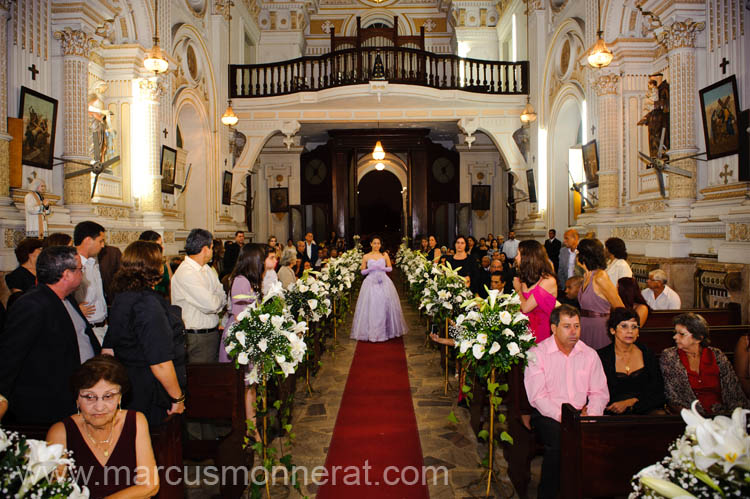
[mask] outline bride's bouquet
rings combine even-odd
[[[686,423],[685,433],[670,446],[670,454],[661,461],[642,470],[634,476],[632,482],[634,490],[628,498],[683,498],[750,497],[750,437],[747,431],[747,417],[750,411],[740,408],[735,409],[731,418],[719,415],[711,419],[704,418],[696,409],[697,399],[689,410],[683,409],[680,414]]]
[[[80,488],[71,477],[74,466],[74,460],[65,456],[66,451],[60,443],[50,445],[43,441],[28,439],[17,433],[7,433],[0,427],[0,489],[2,497],[25,498],[63,498],[84,499],[90,497],[87,487]],[[66,469],[66,476],[58,476],[57,469],[63,465]]]
[[[287,376],[295,372],[299,363],[304,359],[306,347],[303,337],[308,328],[304,321],[297,321],[287,306],[283,298],[282,284],[278,282],[273,285],[260,304],[254,302],[249,305],[236,317],[236,321],[230,328],[225,339],[226,350],[229,356],[234,359],[236,367],[245,366],[249,368],[246,380],[249,384],[255,384],[275,373]]]

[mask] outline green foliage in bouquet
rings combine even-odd
[[[419,308],[424,310],[427,315],[431,317],[433,322],[440,324],[444,322],[446,318],[456,317],[459,313],[462,305],[473,298],[471,291],[467,288],[465,279],[457,273],[458,268],[454,269],[449,264],[433,266],[430,272],[431,278],[423,289]]]

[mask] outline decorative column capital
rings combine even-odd
[[[60,41],[64,56],[77,56],[89,59],[92,49],[98,46],[98,42],[94,37],[82,30],[75,30],[69,27],[54,32],[54,37]]]
[[[145,78],[141,78],[138,82],[140,97],[149,101],[158,101],[164,90],[164,88],[158,78],[151,79]]]
[[[545,10],[546,6],[545,4],[546,4],[545,0],[525,0],[526,5],[527,3],[527,8],[529,12],[534,11],[541,10]]]
[[[620,75],[613,73],[606,74],[603,74],[593,81],[593,86],[597,96],[612,95],[617,94],[619,90]]]
[[[678,21],[668,26],[663,27],[662,31],[656,33],[656,37],[658,42],[664,46],[669,51],[681,48],[693,48],[695,45],[695,40],[697,33],[705,29],[705,22],[693,22],[691,18],[684,21]]]
[[[5,15],[9,12],[11,0],[0,0],[0,16]]]
[[[213,14],[221,15],[225,21],[230,21],[230,7],[234,5],[233,0],[214,0],[213,5]]]

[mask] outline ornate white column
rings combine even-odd
[[[63,57],[64,114],[63,118],[64,146],[63,159],[86,162],[90,160],[88,153],[88,110],[87,99],[89,58],[91,51],[98,43],[88,32],[67,27],[54,33],[54,37],[60,41]],[[89,174],[64,180],[64,202],[71,210],[71,215],[85,217],[91,213],[91,180]],[[82,169],[81,165],[66,163],[64,167],[65,173]]]
[[[11,202],[9,195],[10,172],[9,157],[9,143],[12,138],[7,132],[7,70],[8,66],[7,59],[7,23],[9,16],[10,0],[0,0],[0,67],[7,69],[0,71],[0,205],[9,205]]]
[[[696,22],[689,19],[668,25],[656,38],[667,48],[670,74],[670,157],[679,157],[697,152],[696,141],[696,67],[695,42],[696,33],[705,29],[705,22]],[[694,176],[690,178],[672,174],[668,175],[670,206],[687,206],[696,199],[696,160],[685,160],[676,165],[683,169],[693,172]]]
[[[619,117],[619,109],[618,100],[620,76],[613,73],[600,75],[594,82],[594,88],[598,98],[598,111],[599,131],[598,135],[599,157],[599,185],[598,192],[599,196],[598,207],[599,213],[611,213],[616,211],[618,207],[619,187],[618,162],[622,160],[619,151],[621,124]]]
[[[162,86],[157,78],[143,78],[138,81],[139,97],[144,107],[143,122],[140,126],[143,130],[143,135],[135,140],[134,147],[147,149],[142,158],[146,164],[136,166],[141,170],[139,191],[140,197],[140,208],[144,215],[160,215],[162,211],[161,189],[159,125],[159,101],[162,91]]]

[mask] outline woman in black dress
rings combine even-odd
[[[112,287],[115,295],[109,318],[109,328],[104,340],[103,353],[112,353],[126,368],[133,388],[131,399],[123,401],[126,408],[142,412],[147,418],[150,426],[160,425],[168,414],[184,412],[184,389],[186,385],[184,328],[179,307],[171,305],[152,288],[161,280],[163,271],[161,246],[153,242],[135,241],[128,246],[122,256],[122,267],[115,276]]]
[[[441,251],[438,246],[436,237],[433,235],[428,235],[428,246],[429,248],[427,254],[426,259],[431,262],[436,262],[440,261]]]
[[[472,293],[476,293],[479,285],[478,270],[478,265],[474,257],[466,252],[467,240],[464,236],[458,235],[454,243],[455,254],[449,257],[447,261],[454,270],[458,268],[458,274],[465,278],[468,277]]]
[[[8,309],[16,299],[28,290],[36,285],[36,261],[43,247],[43,240],[36,238],[24,238],[15,249],[15,253],[19,266],[14,270],[5,276],[6,283],[10,293],[7,305]]]
[[[640,327],[638,314],[633,309],[617,308],[611,312],[607,325],[609,332],[613,337],[613,343],[598,350],[609,388],[610,400],[605,412],[609,414],[646,414],[662,409],[665,403],[664,384],[660,368],[655,356],[644,345],[637,341]]]

